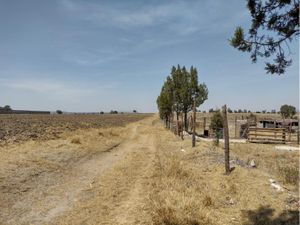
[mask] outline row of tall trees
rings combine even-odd
[[[173,66],[170,74],[166,79],[162,87],[160,94],[157,99],[157,104],[159,111],[160,116],[165,122],[169,128],[175,112],[176,120],[179,121],[180,115],[183,115],[184,120],[184,128],[187,132],[188,128],[188,114],[192,109],[201,106],[208,97],[208,91],[207,86],[203,83],[199,84],[198,75],[197,69],[192,66],[188,71],[186,67],[178,65],[177,67]]]

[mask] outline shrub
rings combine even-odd
[[[216,113],[215,111],[211,119],[210,129],[211,129],[216,132],[218,130],[222,129],[223,127],[223,118],[220,111],[216,111]]]
[[[215,145],[217,145],[219,144],[219,140],[222,136],[223,122],[223,118],[220,111],[215,111],[211,119],[210,129],[214,132],[216,140],[215,141]]]

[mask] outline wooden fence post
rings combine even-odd
[[[227,108],[226,103],[223,107],[223,123],[224,135],[225,159],[225,173],[228,174],[230,173],[230,163],[229,158],[230,160],[229,145],[229,134],[228,125],[227,112]]]
[[[195,132],[196,134],[196,101],[194,98],[193,107],[193,127],[192,142],[192,147],[195,147],[196,141]]]
[[[239,138],[237,136],[237,117],[235,115],[235,138]]]
[[[206,117],[204,117],[203,120],[203,135],[205,133],[206,125]]]
[[[182,141],[184,139],[183,134],[184,129],[185,131],[184,127],[185,127],[183,116],[183,113],[181,113],[181,133],[180,133]]]
[[[176,133],[178,137],[180,135],[179,131],[180,133],[179,128],[179,115],[177,111],[176,114],[176,125],[177,123],[176,128]]]

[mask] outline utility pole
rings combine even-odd
[[[180,135],[182,140],[184,139],[183,134],[184,128],[184,124],[183,113],[181,113],[181,131]]]
[[[223,131],[224,136],[225,150],[225,173],[228,174],[230,173],[230,165],[229,158],[230,160],[229,143],[229,132],[228,127],[227,112],[227,108],[226,103],[223,107],[223,125],[224,133]]]
[[[193,108],[193,127],[192,142],[192,147],[195,147],[196,141],[195,132],[196,134],[196,100],[194,97]]]

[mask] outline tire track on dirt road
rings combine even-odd
[[[120,150],[127,153],[123,159],[118,162],[113,168],[101,177],[94,183],[93,188],[89,190],[89,197],[79,202],[70,210],[52,222],[51,224],[104,224],[108,225],[117,224],[151,224],[151,216],[147,214],[149,205],[148,200],[149,188],[156,151],[156,128],[152,123],[157,118],[150,118],[137,123],[135,135],[128,141],[120,146]]]

